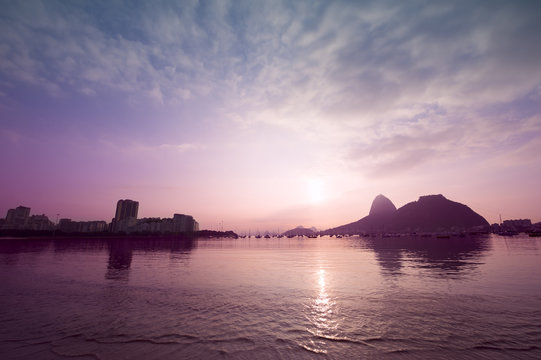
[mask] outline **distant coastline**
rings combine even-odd
[[[144,238],[156,238],[156,237],[182,240],[200,238],[215,238],[219,237],[224,238],[238,238],[238,235],[232,231],[201,230],[192,232],[166,233],[142,232],[137,232],[127,233],[119,232],[115,233],[111,232],[97,232],[93,233],[89,232],[79,233],[65,233],[60,231],[48,230],[12,230],[0,230],[0,239],[10,239],[15,238],[19,239],[28,238],[52,238],[57,239],[90,238],[109,239]]]

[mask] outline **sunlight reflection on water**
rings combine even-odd
[[[311,326],[306,330],[316,337],[309,340],[309,345],[302,345],[309,350],[318,353],[327,353],[326,349],[327,345],[325,339],[335,337],[340,325],[336,318],[335,313],[336,302],[330,296],[327,289],[327,271],[321,267],[315,272],[317,283],[317,296],[311,300],[308,310],[308,319]]]
[[[69,356],[83,358],[118,359],[120,351],[132,359],[224,358],[282,358],[311,359],[319,355],[329,359],[418,357],[423,358],[539,358],[541,336],[539,240],[523,236],[512,239],[485,237],[447,239],[415,238],[355,238],[281,239],[204,239],[180,242],[169,239],[51,239],[0,241],[0,309],[0,358],[27,358],[29,353],[52,354],[47,359]]]

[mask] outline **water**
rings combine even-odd
[[[191,241],[174,241],[166,239],[66,240],[0,240],[0,358],[5,359],[223,359],[282,359],[407,358],[528,359],[541,358],[541,238],[484,236],[472,238],[362,238],[202,239]]]

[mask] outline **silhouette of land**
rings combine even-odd
[[[0,220],[0,237],[76,237],[80,238],[141,237],[173,237],[183,239],[192,239],[198,237],[239,237],[232,231],[199,230],[199,224],[191,215],[179,214],[174,214],[172,218],[137,218],[139,206],[139,202],[127,199],[122,199],[117,202],[115,216],[109,224],[104,221],[73,221],[68,218],[62,218],[56,225],[43,214],[30,216],[30,208],[23,206],[8,210],[6,218]]]
[[[107,231],[101,232],[86,232],[66,233],[56,230],[43,230],[39,231],[33,230],[27,230],[10,229],[6,230],[0,230],[0,237],[6,237],[27,238],[31,237],[54,238],[157,238],[155,237],[164,238],[193,239],[196,238],[216,238],[220,237],[235,238],[239,237],[234,231],[228,231],[201,230],[192,232],[174,232],[168,233],[146,232],[138,232],[126,233],[122,232],[116,233],[112,233]]]
[[[421,196],[418,201],[411,202],[397,209],[389,199],[382,195],[378,195],[373,201],[369,215],[355,222],[326,230],[323,234],[365,234],[408,233],[437,233],[475,231],[488,231],[489,223],[481,216],[465,205],[460,203],[449,200],[441,195],[433,195]]]
[[[297,227],[284,232],[282,235],[287,237],[298,236],[316,236],[317,234],[316,230],[312,228],[306,228],[302,226]]]
[[[501,224],[489,224],[484,218],[466,205],[449,200],[442,195],[426,195],[397,209],[390,199],[380,194],[373,201],[368,215],[357,221],[319,232],[314,228],[306,228],[301,226],[288,230],[280,235],[289,237],[298,236],[315,237],[319,235],[357,235],[428,234],[444,235],[486,232],[490,231],[503,235],[515,235],[521,232],[526,232],[533,236],[541,236],[541,223],[534,224],[528,219],[506,220]],[[199,230],[199,225],[192,215],[174,214],[172,218],[137,218],[139,202],[127,199],[117,201],[115,216],[109,224],[103,220],[93,221],[73,221],[67,218],[61,219],[55,224],[44,215],[30,215],[30,207],[20,206],[9,210],[5,219],[0,219],[0,237],[74,237],[78,238],[129,237],[175,237],[181,239],[192,239],[198,237],[239,237],[232,231]]]

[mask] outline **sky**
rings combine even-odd
[[[31,207],[31,213],[76,220],[112,220],[118,199],[139,200],[139,217],[171,217],[175,213],[192,214],[204,229],[230,229],[238,232],[281,231],[300,225],[324,229],[355,221],[367,215],[374,197],[383,193],[398,207],[428,194],[440,194],[469,206],[492,223],[504,219],[528,218],[541,222],[541,84],[541,2],[537,1],[167,1],[0,1],[0,215],[19,205]]]

